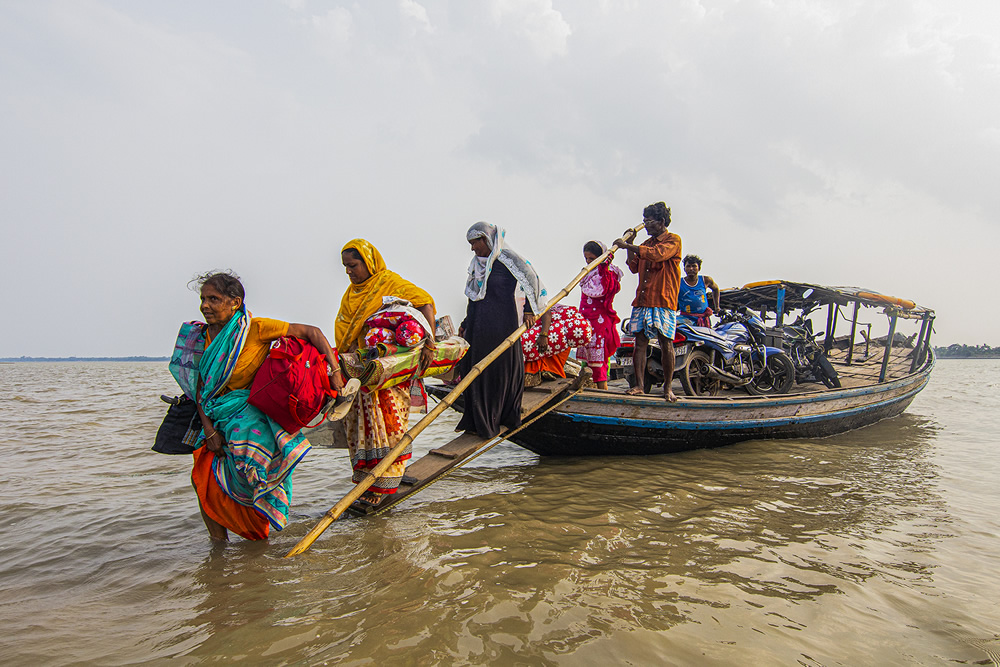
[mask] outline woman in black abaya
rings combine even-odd
[[[547,293],[531,264],[504,244],[505,230],[489,223],[478,222],[468,230],[467,239],[475,255],[471,263],[465,292],[469,299],[466,317],[458,332],[470,343],[470,349],[460,363],[459,372],[463,375],[498,346],[523,322],[529,327],[534,323],[536,314],[544,307]],[[482,438],[491,438],[497,435],[501,427],[515,428],[521,424],[520,414],[524,383],[524,362],[521,344],[515,343],[488,366],[471,384],[464,394],[465,412],[456,430],[475,432]],[[523,317],[519,312],[519,292],[524,294]],[[548,342],[540,338],[537,346],[543,351]]]

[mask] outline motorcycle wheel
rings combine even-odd
[[[745,386],[747,392],[753,395],[768,395],[785,394],[790,391],[795,381],[795,368],[793,363],[787,355],[779,352],[768,355],[765,367],[754,379]]]
[[[838,374],[828,359],[824,356],[818,356],[813,367],[813,373],[826,387],[832,389],[841,387],[841,382]]]
[[[692,351],[686,364],[679,374],[682,386],[686,394],[690,396],[717,396],[721,389],[721,381],[708,378],[708,368],[711,364],[709,355],[701,350]]]

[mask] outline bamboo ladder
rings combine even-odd
[[[527,329],[526,325],[522,324],[488,355],[475,365],[450,393],[440,401],[436,407],[422,418],[418,423],[407,431],[397,444],[360,482],[326,513],[314,527],[285,555],[285,559],[304,553],[322,534],[356,500],[383,474],[408,445],[458,398],[482,372],[491,363],[516,342]],[[580,271],[573,280],[558,292],[536,316],[540,317],[571,292],[588,273],[597,267],[618,249],[613,245],[607,251]],[[641,224],[626,231],[622,238],[630,242],[645,225]]]

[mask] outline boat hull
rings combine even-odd
[[[582,392],[511,438],[517,444],[544,456],[588,456],[655,455],[722,446],[755,439],[823,437],[859,428],[902,413],[928,381],[932,362],[919,372],[891,382],[848,389],[830,390],[777,397],[753,397],[730,399],[706,398],[687,398],[673,404],[652,396],[627,396],[594,390]]]

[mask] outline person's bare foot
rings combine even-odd
[[[672,389],[668,388],[665,392],[664,397],[667,402],[673,403],[678,401],[678,397],[673,393]]]
[[[641,387],[636,386],[627,390],[624,394],[631,396],[643,395],[644,393]]]
[[[359,499],[373,506],[378,506],[383,498],[383,494],[376,493],[371,491],[367,491],[361,495]]]

